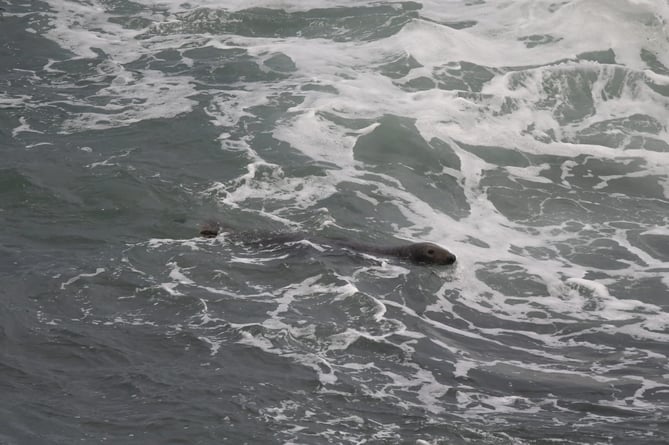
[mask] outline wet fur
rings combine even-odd
[[[456,261],[456,257],[449,251],[433,243],[425,242],[413,243],[391,246],[386,246],[360,242],[342,238],[315,236],[292,232],[277,233],[257,232],[241,232],[230,230],[234,237],[248,244],[269,245],[276,245],[303,240],[307,240],[315,243],[345,248],[358,252],[401,258],[419,264],[451,265]],[[211,238],[216,237],[221,229],[229,229],[218,223],[210,222],[202,226],[200,232],[202,236]]]

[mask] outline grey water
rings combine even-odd
[[[669,444],[669,190],[667,10],[660,2],[343,2],[285,2],[15,1],[0,3],[0,405],[0,444],[142,443],[449,444]],[[270,246],[247,245],[223,234],[213,240],[198,236],[199,225],[213,217],[243,230],[297,231],[382,245],[419,240],[437,242],[457,254],[454,266],[429,266],[302,241]]]

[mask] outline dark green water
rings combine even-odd
[[[98,1],[92,2],[5,2],[0,23],[0,444],[142,443],[457,444],[662,444],[669,436],[669,302],[669,146],[667,140],[666,12],[661,5],[629,2],[453,2],[260,4]],[[459,260],[451,267],[426,266],[305,241],[260,247],[229,236],[199,238],[198,225],[212,217],[241,230],[297,231],[387,245],[406,240],[434,241],[454,252]],[[603,19],[583,26],[595,14]]]

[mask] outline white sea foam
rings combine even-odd
[[[107,102],[106,105],[97,107],[102,112],[86,112],[66,121],[63,126],[63,132],[73,132],[87,130],[97,130],[129,125],[150,119],[171,118],[190,111],[196,102],[189,98],[197,92],[191,82],[189,77],[176,78],[172,76],[168,77],[158,71],[150,70],[145,70],[140,77],[117,82],[97,92],[95,99]],[[116,103],[118,98],[128,98],[129,96],[135,99],[131,102]],[[88,104],[74,101],[70,105],[86,105]]]
[[[167,76],[158,70],[127,70],[123,65],[158,50],[163,46],[170,49],[174,41],[163,42],[157,39],[148,43],[134,38],[140,33],[110,22],[102,5],[55,1],[51,3],[53,14],[52,27],[45,35],[75,54],[74,58],[98,58],[100,50],[108,58],[97,66],[100,77],[115,75],[111,84],[85,100],[61,101],[72,105],[98,108],[99,112],[85,112],[72,117],[63,123],[62,132],[73,132],[92,129],[102,129],[128,125],[148,119],[169,118],[190,111],[195,103],[190,97],[196,92],[189,76]]]
[[[19,121],[21,125],[17,127],[15,127],[12,131],[12,136],[16,137],[19,133],[29,132],[36,133],[44,133],[42,132],[34,129],[29,125],[24,117],[19,117]]]
[[[237,323],[233,314],[217,313],[205,298],[190,323],[215,356],[226,343],[205,326],[230,323],[244,345],[295,361],[314,371],[324,391],[338,391],[342,380],[353,381],[358,392],[376,400],[391,400],[404,410],[418,407],[433,415],[443,415],[449,386],[413,357],[421,341],[444,353],[434,361],[453,360],[452,377],[465,380],[479,371],[514,379],[522,372],[546,382],[568,381],[577,386],[636,385],[630,396],[600,402],[618,408],[648,411],[653,403],[647,395],[666,385],[666,373],[653,379],[620,374],[643,360],[666,360],[649,346],[633,345],[621,352],[609,343],[599,343],[598,336],[660,342],[669,341],[666,307],[626,293],[625,283],[658,278],[668,287],[667,264],[644,250],[628,231],[614,227],[612,222],[559,220],[539,224],[512,218],[492,200],[491,177],[498,173],[512,184],[529,184],[548,197],[561,192],[587,215],[589,202],[579,201],[578,189],[624,199],[607,191],[616,181],[652,179],[669,199],[669,152],[628,146],[633,137],[650,137],[666,142],[669,100],[656,87],[669,84],[668,76],[651,70],[641,56],[641,47],[669,67],[669,45],[666,39],[669,5],[648,0],[582,1],[450,2],[424,1],[420,15],[390,37],[372,41],[255,37],[231,35],[164,35],[139,39],[141,32],[110,23],[102,5],[51,1],[54,27],[46,35],[79,58],[108,57],[96,75],[115,79],[89,100],[62,101],[75,106],[95,106],[95,111],[74,115],[64,123],[63,132],[116,127],[190,112],[196,105],[194,94],[210,97],[204,108],[209,124],[220,128],[220,148],[247,156],[246,171],[230,182],[212,182],[204,195],[217,197],[222,207],[252,211],[290,227],[300,228],[291,216],[299,212],[315,212],[346,186],[369,186],[374,192],[353,191],[353,195],[372,206],[389,205],[409,223],[397,227],[396,236],[408,239],[426,238],[443,244],[458,255],[458,263],[437,291],[404,289],[417,272],[407,265],[383,262],[365,266],[347,276],[327,270],[297,279],[295,283],[267,291],[253,282],[254,295],[242,295],[221,285],[202,282],[177,260],[168,263],[160,287],[171,297],[185,297],[196,291],[227,299],[248,299],[269,305],[262,321]],[[383,115],[410,117],[423,140],[438,138],[453,148],[461,169],[445,168],[442,175],[452,177],[468,202],[468,214],[459,218],[420,198],[389,173],[372,171],[352,151],[361,138],[378,130]],[[175,75],[147,69],[131,71],[125,65],[169,48],[238,48],[262,67],[270,55],[281,53],[292,60],[297,70],[275,81],[233,82],[223,91],[211,89],[186,72]],[[280,93],[302,97],[272,125],[271,135],[322,168],[319,175],[294,176],[253,144],[254,133],[239,131],[245,120],[257,118],[252,109],[270,105]],[[547,395],[543,400],[480,390],[466,384],[457,388],[456,404],[462,416],[494,413],[537,413],[556,401]],[[437,85],[441,74],[461,68],[465,61],[489,69],[492,78],[477,91],[407,88],[406,83],[425,77]],[[600,239],[611,241],[638,260],[621,258],[619,269],[606,269],[571,261],[566,253]],[[365,301],[364,324],[352,317],[323,336],[319,331],[326,323],[303,307],[315,299],[331,311]],[[620,135],[623,142],[609,146],[579,140],[585,129],[634,115],[647,116],[652,128],[612,126],[601,133]],[[354,1],[273,1],[225,2],[230,11],[260,6],[299,11],[336,5],[361,6]],[[152,239],[145,246],[149,252],[172,248],[191,251],[226,245],[225,236],[212,240]],[[403,353],[394,369],[370,352],[365,363],[347,354],[361,341]],[[507,148],[527,161],[526,165],[497,165],[463,145]],[[592,103],[581,117],[567,119],[559,113],[576,85],[589,92]],[[183,20],[177,14],[195,7],[179,1],[168,0],[159,4],[160,13],[140,12],[157,23]],[[290,258],[285,254],[264,258],[234,253],[226,266],[268,266]],[[421,66],[391,78],[378,72],[381,66],[410,55]],[[643,235],[669,236],[669,230],[656,222],[650,225],[632,213],[623,223],[637,224]],[[620,171],[579,173],[585,157],[626,167]],[[601,63],[577,55],[612,49],[616,63]],[[526,292],[501,286],[485,275],[532,284]],[[0,108],[16,108],[31,97],[2,97]],[[377,293],[365,290],[370,281],[395,285]],[[525,358],[490,359],[487,350]],[[276,412],[292,417],[291,407],[282,401]],[[89,164],[89,168],[112,165],[115,157]],[[407,295],[427,299],[419,311]],[[221,8],[220,2],[204,1],[197,8]],[[30,130],[30,123],[22,120],[14,135]],[[95,272],[80,275],[60,284],[63,288]],[[330,88],[326,91],[301,89],[308,83]],[[473,26],[457,28],[443,23],[469,21]],[[252,207],[252,202],[273,203],[272,209]],[[541,259],[525,253],[532,249],[545,252]],[[182,64],[192,68],[195,60],[182,56]],[[339,224],[326,214],[322,225]],[[518,205],[533,197],[518,194]],[[647,206],[667,204],[658,197]],[[569,222],[579,222],[580,229],[569,230]],[[44,70],[57,72],[53,61]],[[467,344],[483,345],[481,353]],[[532,38],[544,44],[528,45]]]
[[[96,268],[96,271],[91,273],[82,273],[75,276],[62,283],[61,282],[60,289],[63,290],[68,286],[78,281],[83,278],[92,277],[96,276],[102,273],[107,269],[104,268]]]

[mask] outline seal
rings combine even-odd
[[[304,240],[320,244],[344,248],[357,252],[374,254],[405,259],[417,264],[451,265],[456,262],[456,256],[444,248],[436,244],[429,242],[408,243],[394,246],[383,246],[341,238],[327,237],[290,232],[267,233],[259,232],[234,232],[235,238],[251,244],[266,245],[275,245]],[[200,227],[200,235],[209,238],[215,238],[224,226],[215,222],[208,222]]]

